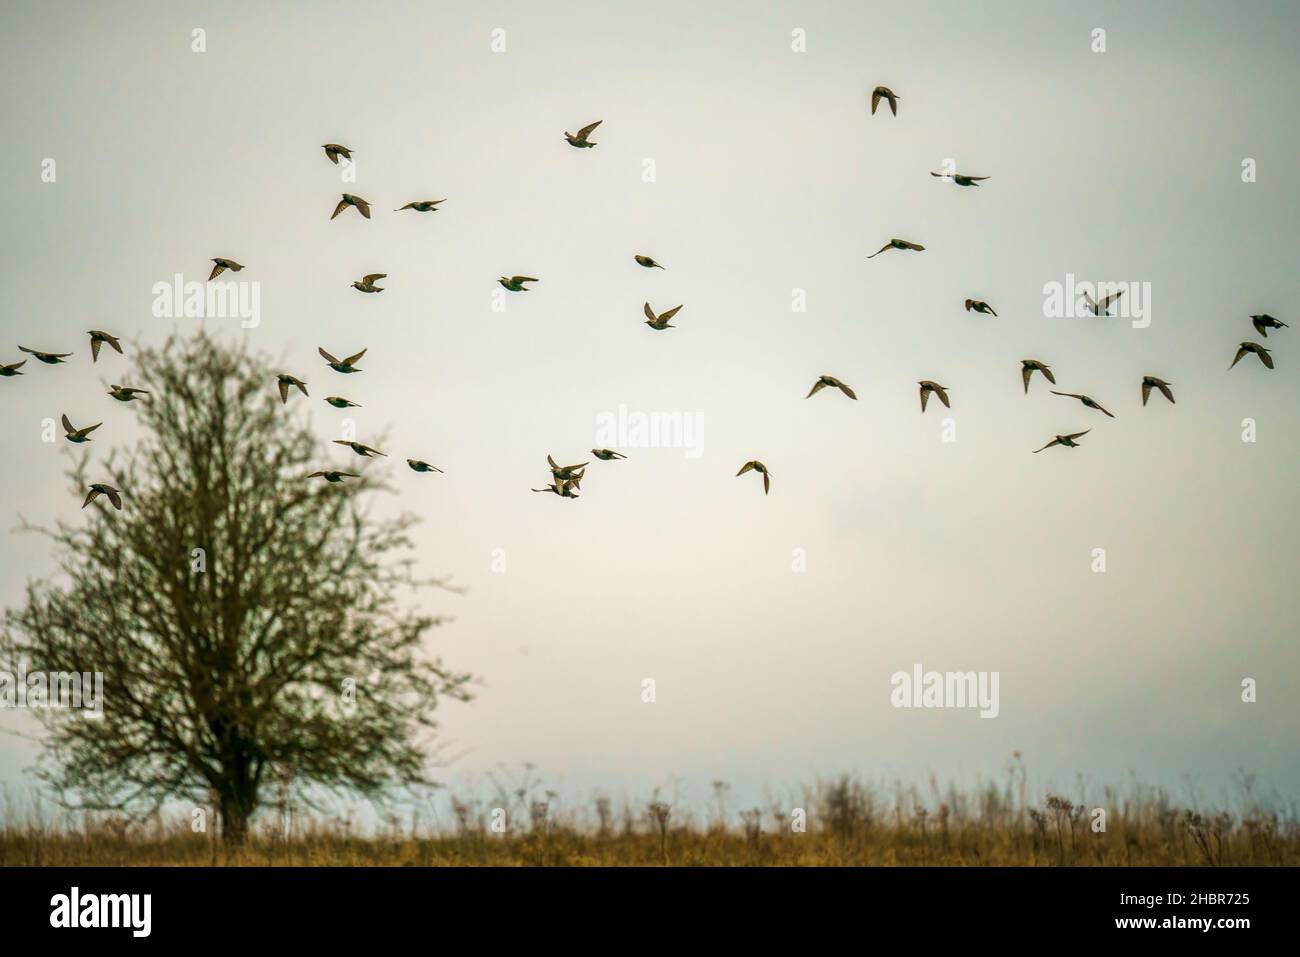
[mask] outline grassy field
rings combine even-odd
[[[1293,809],[1277,810],[1254,798],[1248,783],[1236,810],[1192,810],[1171,800],[1164,792],[1137,788],[1122,796],[1108,789],[1100,802],[1080,803],[1052,794],[1030,802],[1014,774],[1005,786],[967,792],[873,787],[846,776],[805,790],[798,801],[773,801],[768,807],[729,811],[726,785],[714,783],[714,808],[700,816],[655,799],[616,807],[608,798],[597,798],[586,808],[560,809],[553,794],[526,787],[500,791],[496,800],[463,801],[443,794],[444,821],[430,809],[360,835],[349,820],[304,813],[286,799],[268,807],[243,849],[228,852],[211,832],[194,833],[189,816],[166,817],[157,813],[142,821],[102,815],[44,817],[37,806],[6,800],[0,826],[0,866],[592,866],[988,866],[1300,866],[1300,827]],[[1097,806],[1106,810],[1105,831],[1092,828]],[[503,817],[512,823],[502,832],[492,829]]]

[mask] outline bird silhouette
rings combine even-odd
[[[343,481],[345,477],[360,477],[359,473],[354,473],[337,470],[325,470],[312,473],[307,478],[323,477],[328,483],[339,483]]]
[[[61,415],[61,421],[66,434],[65,437],[69,441],[78,444],[91,441],[89,434],[100,427],[102,423],[97,424],[79,429],[75,428],[66,414]]]
[[[552,473],[553,477],[560,480],[571,480],[576,474],[580,477],[582,471],[588,463],[582,463],[577,465],[563,466],[559,466],[551,455],[547,454],[547,461]]]
[[[975,311],[982,314],[990,314],[997,317],[996,311],[986,302],[980,300],[968,299],[965,300],[965,307],[966,311]]]
[[[1092,398],[1086,395],[1060,392],[1050,390],[1054,395],[1069,397],[1077,399],[1086,407],[1100,411],[1109,417],[1114,418],[1114,415],[1104,408]]]
[[[663,269],[665,268],[651,257],[639,254],[633,256],[638,264],[646,268],[658,268]]]
[[[1031,378],[1034,371],[1039,371],[1051,384],[1057,384],[1054,375],[1048,366],[1038,360],[1032,359],[1022,359],[1022,376],[1025,394],[1027,394]]]
[[[758,472],[763,476],[764,490],[766,496],[770,491],[770,481],[771,477],[767,467],[760,461],[756,460],[752,460],[745,463],[736,474],[737,478],[742,475],[751,470]]]
[[[367,201],[358,196],[351,194],[343,193],[341,198],[330,218],[331,220],[335,218],[349,206],[355,207],[365,219],[371,219],[370,205]]]
[[[893,238],[883,246],[877,252],[866,257],[867,259],[874,258],[885,251],[892,249],[922,251],[926,248],[921,245],[905,240]]]
[[[1110,317],[1109,306],[1120,298],[1123,294],[1123,290],[1112,293],[1106,296],[1099,302],[1094,300],[1090,294],[1085,290],[1083,294],[1085,302],[1085,308],[1097,317]]]
[[[97,362],[98,357],[101,346],[106,343],[119,354],[123,354],[119,339],[111,334],[97,330],[92,330],[87,333],[90,337],[92,354],[92,362]]]
[[[150,395],[151,393],[147,390],[111,384],[110,390],[107,394],[118,401],[125,402],[136,400],[139,395]]]
[[[1034,450],[1035,454],[1051,447],[1059,445],[1072,448],[1077,447],[1078,443],[1075,440],[1091,431],[1090,429],[1082,432],[1065,435],[1058,435],[1051,441],[1038,450]]]
[[[661,314],[656,315],[648,302],[644,304],[644,313],[647,317],[645,324],[649,325],[652,329],[659,330],[676,327],[671,325],[669,320],[674,317],[683,306],[679,305]]]
[[[980,182],[989,179],[989,176],[976,176],[958,173],[949,174],[938,172],[930,172],[931,176],[951,181],[958,186],[967,187],[971,186],[978,187]]]
[[[1170,403],[1174,403],[1175,401],[1171,388],[1171,383],[1165,381],[1154,376],[1147,375],[1143,377],[1142,384],[1142,401],[1144,406],[1146,405],[1150,394],[1153,387],[1158,388],[1161,393],[1167,398]]]
[[[561,481],[556,483],[552,483],[543,488],[535,488],[530,490],[534,492],[551,492],[562,497],[576,499],[581,497],[572,490],[576,487],[574,483],[570,481]]]
[[[876,86],[872,92],[871,105],[871,114],[875,115],[879,102],[883,98],[888,102],[892,115],[897,116],[897,100],[901,98],[886,86]]]
[[[841,381],[834,377],[829,375],[822,375],[816,381],[805,398],[810,398],[825,387],[838,388],[845,395],[851,399],[856,400],[857,396],[852,389]]]
[[[438,211],[436,206],[446,201],[444,198],[437,200],[426,200],[409,202],[395,211],[414,210],[420,212]]]
[[[115,509],[122,510],[123,506],[120,490],[103,483],[94,483],[89,486],[89,492],[81,509],[85,508],[101,494],[107,497]]]
[[[588,140],[589,135],[604,121],[598,120],[582,128],[575,134],[571,134],[566,131],[563,135],[570,145],[577,148],[589,148],[593,147],[597,144]]]
[[[1270,328],[1278,329],[1283,328],[1287,328],[1287,324],[1267,314],[1251,315],[1252,323],[1259,334],[1264,337],[1268,336],[1267,330]]]
[[[15,363],[7,364],[0,364],[0,376],[6,377],[10,377],[24,374],[19,369],[26,364],[26,360],[22,360]]]
[[[522,284],[529,282],[539,282],[540,280],[531,277],[523,276],[515,276],[509,277],[501,276],[498,281],[503,287],[511,291],[531,291]]]
[[[218,257],[212,259],[214,266],[210,274],[208,281],[212,281],[224,271],[228,269],[235,273],[246,267],[230,259]]]
[[[299,389],[305,397],[308,394],[305,382],[291,375],[282,373],[277,375],[279,392],[283,403],[287,405],[288,392],[291,387],[295,387]]]
[[[73,354],[71,353],[60,354],[56,353],[48,353],[26,347],[19,345],[19,350],[33,356],[39,361],[43,363],[52,365],[61,363],[67,358]]]
[[[356,367],[355,363],[360,360],[368,350],[363,348],[361,351],[342,360],[336,358],[321,347],[317,347],[319,354],[326,360],[329,367],[338,372],[348,374],[363,371]]]
[[[1247,354],[1256,354],[1264,366],[1270,370],[1274,369],[1274,361],[1269,354],[1270,350],[1257,343],[1251,342],[1242,342],[1229,369],[1233,367]]]
[[[407,463],[410,468],[417,472],[435,472],[442,473],[442,470],[421,460],[408,458]]]
[[[627,456],[609,449],[594,449],[590,451],[595,457],[603,461],[608,461],[618,459],[626,459]]]
[[[324,399],[327,403],[336,408],[360,407],[359,405],[345,398],[336,396],[329,396]]]
[[[375,282],[386,277],[387,274],[368,274],[358,281],[351,283],[352,287],[364,293],[378,293],[384,291],[384,287],[375,286]]]
[[[351,150],[341,145],[330,143],[322,146],[327,157],[336,165],[338,165],[340,156],[347,160],[351,161]]]
[[[338,439],[340,440],[333,440],[334,444],[342,445],[350,448],[356,454],[362,457],[367,457],[378,456],[387,457],[386,454],[366,445],[355,441]]]
[[[920,388],[921,411],[925,412],[929,395],[933,393],[938,396],[943,405],[950,408],[950,404],[946,387],[930,380],[920,380],[918,384]]]

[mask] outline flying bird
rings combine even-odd
[[[919,244],[897,238],[893,238],[876,252],[867,257],[868,259],[873,258],[890,249],[905,249],[918,251],[922,251],[926,248]]]
[[[538,489],[530,489],[534,492],[551,492],[562,497],[576,499],[581,497],[573,492],[576,483],[568,481],[559,481],[561,482],[548,484],[546,487]]]
[[[535,278],[523,276],[518,276],[506,277],[504,276],[499,278],[498,282],[505,288],[511,291],[531,291],[522,284],[529,282],[536,282],[541,281]]]
[[[445,202],[445,199],[427,200],[410,202],[395,211],[402,211],[412,209],[421,212],[437,211],[438,204]]]
[[[75,429],[66,413],[61,416],[61,421],[66,433],[65,437],[71,442],[78,444],[90,441],[89,434],[101,426],[102,422],[94,425],[80,429]]]
[[[936,394],[945,407],[951,408],[947,393],[947,388],[930,380],[921,380],[917,383],[920,387],[920,393],[921,409],[924,414],[929,396],[932,392]]]
[[[364,444],[355,441],[341,440],[333,440],[334,444],[338,444],[349,447],[356,454],[363,457],[371,457],[375,455],[386,457],[386,454]]]
[[[1150,394],[1153,387],[1158,389],[1168,400],[1171,404],[1175,401],[1170,385],[1172,384],[1153,376],[1148,375],[1143,377],[1142,384],[1142,395],[1143,405],[1146,405]]]
[[[327,482],[334,483],[342,482],[345,477],[360,477],[359,473],[354,473],[336,470],[326,470],[312,473],[307,478],[323,477]]]
[[[338,166],[340,156],[351,162],[351,150],[341,145],[332,143],[330,144],[324,144],[322,147],[330,161]]]
[[[81,509],[85,508],[101,494],[107,496],[115,509],[120,511],[123,507],[120,490],[103,483],[94,483],[89,486],[89,492]]]
[[[856,400],[856,395],[851,388],[833,376],[827,375],[823,375],[818,378],[805,398],[809,398],[824,388],[828,387],[837,388],[845,395],[851,399]]]
[[[352,283],[352,287],[364,293],[378,293],[384,291],[384,287],[375,286],[375,282],[386,277],[387,274],[368,274],[360,280]]]
[[[101,346],[106,343],[112,348],[120,354],[123,354],[119,339],[111,334],[102,331],[92,330],[87,333],[91,337],[92,362],[96,362]]]
[[[980,181],[986,180],[991,177],[985,176],[974,176],[960,173],[948,174],[936,172],[931,172],[931,176],[949,180],[960,186],[973,186],[978,187]]]
[[[1263,365],[1270,370],[1274,368],[1274,361],[1269,354],[1270,350],[1257,343],[1251,342],[1242,342],[1229,369],[1235,366],[1245,355],[1253,353],[1258,356]]]
[[[226,269],[236,272],[243,270],[244,266],[230,259],[218,257],[212,259],[214,266],[210,274],[208,281],[212,281]]]
[[[592,449],[591,452],[597,458],[603,461],[608,461],[618,459],[626,459],[627,456],[609,449],[598,448],[600,449]]]
[[[598,120],[582,128],[575,134],[571,134],[566,131],[563,135],[570,145],[577,148],[589,148],[593,147],[597,144],[588,140],[588,137],[603,121]]]
[[[1078,399],[1085,407],[1097,410],[1102,412],[1109,417],[1114,418],[1114,415],[1104,408],[1092,398],[1086,395],[1060,392],[1053,390],[1049,390],[1053,394]]]
[[[1075,440],[1091,431],[1090,429],[1082,432],[1066,435],[1058,435],[1051,441],[1038,450],[1034,450],[1035,454],[1051,447],[1059,445],[1072,448],[1077,447],[1078,443]]]
[[[1049,366],[1035,359],[1022,359],[1022,375],[1025,395],[1027,394],[1031,378],[1034,371],[1039,371],[1051,384],[1056,384],[1056,380]]]
[[[1253,315],[1250,317],[1255,328],[1262,337],[1268,337],[1267,329],[1271,328],[1278,329],[1287,327],[1287,324],[1267,314]]]
[[[639,254],[633,256],[638,264],[646,268],[658,268],[663,269],[665,268],[651,257]]]
[[[1085,290],[1083,294],[1085,301],[1085,306],[1095,317],[1110,317],[1109,306],[1123,295],[1123,290],[1118,291],[1106,296],[1099,302],[1095,301],[1089,293]]]
[[[661,330],[668,328],[677,328],[669,323],[670,321],[683,306],[679,305],[661,314],[656,315],[647,301],[644,306],[644,312],[647,317],[645,324],[649,325],[652,329]]]
[[[348,374],[362,371],[354,365],[369,349],[365,349],[342,360],[336,358],[321,347],[317,347],[319,354],[326,360],[329,367],[338,372]]]
[[[150,395],[151,393],[147,390],[111,384],[110,390],[107,394],[116,400],[123,402],[129,402],[135,400],[139,394]]]
[[[885,86],[878,86],[872,91],[871,108],[871,114],[875,115],[878,104],[882,98],[886,99],[890,107],[892,115],[897,116],[897,100],[901,98]]]
[[[360,407],[359,405],[345,398],[336,396],[329,396],[324,399],[327,403],[336,408]]]
[[[0,376],[9,377],[23,374],[20,370],[21,366],[25,365],[27,360],[22,360],[18,362],[10,364],[0,364]]]
[[[277,374],[279,392],[283,403],[287,404],[288,392],[291,387],[295,387],[299,389],[305,397],[308,395],[305,382],[289,374]]]
[[[975,311],[982,314],[990,314],[997,317],[997,313],[987,302],[968,298],[965,301],[965,307],[966,311]]]
[[[588,463],[561,467],[555,461],[552,456],[548,453],[547,461],[552,473],[553,477],[560,480],[568,480],[573,479],[576,475],[580,478],[583,470]]]
[[[61,354],[43,352],[19,345],[18,349],[23,352],[33,355],[37,360],[43,363],[52,365],[62,363],[64,359],[71,356],[71,353]]]
[[[410,468],[417,472],[435,472],[442,473],[442,470],[421,460],[415,459],[407,459],[407,463]]]
[[[351,194],[343,193],[341,198],[330,218],[331,220],[335,218],[348,207],[352,206],[356,207],[363,217],[367,219],[371,219],[370,208],[370,204],[365,200],[358,196]]]
[[[764,486],[765,495],[769,493],[770,489],[770,474],[767,468],[761,461],[756,460],[752,460],[745,463],[735,475],[738,477],[751,470],[755,471],[762,474]]]

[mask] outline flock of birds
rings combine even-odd
[[[532,492],[549,492],[564,498],[576,499],[588,462],[561,467],[549,453],[546,457],[552,481]],[[332,371],[346,376],[362,371],[357,365],[366,349],[340,360],[320,346],[317,350]],[[684,306],[680,305],[657,313],[647,301],[644,306],[645,324],[657,332],[675,327],[670,322]],[[1251,353],[1269,370],[1275,368],[1270,350],[1258,342],[1242,341],[1229,368]],[[122,492],[104,482],[89,485],[82,509],[102,495],[118,510],[123,509]],[[1021,371],[1025,395],[1036,371],[1054,386],[1057,378],[1047,364],[1038,359],[1023,359]],[[922,415],[932,394],[947,408],[951,408],[948,387],[931,380],[918,381]],[[858,399],[852,387],[832,375],[820,375],[804,398],[810,398],[826,388],[836,389],[850,400]],[[344,192],[330,217],[331,221],[352,207],[369,221],[372,204],[359,196]],[[1170,383],[1153,375],[1144,375],[1140,386],[1144,407],[1155,388],[1172,404],[1175,400]],[[292,389],[308,397],[307,382],[293,375],[279,372],[276,383],[282,403],[287,404]],[[106,343],[119,354],[124,353],[118,337],[98,329],[89,332],[93,363]],[[589,138],[602,121],[598,120],[563,136],[572,148],[588,149],[598,145]],[[1095,300],[1084,292],[1084,307],[1095,317],[1106,318],[1123,291]],[[61,419],[67,441],[76,444],[86,443],[103,422],[77,429],[65,413]],[[871,113],[874,117],[881,101],[887,102],[892,115],[897,116],[899,96],[886,86],[876,86],[871,95]],[[931,175],[962,187],[977,187],[990,177],[931,171]],[[368,295],[383,292],[384,273],[371,273],[352,283],[353,288]],[[1265,313],[1249,317],[1259,336],[1267,338],[1269,329],[1287,328],[1287,324]],[[148,390],[113,384],[107,394],[117,401],[130,402],[150,394]],[[500,276],[498,283],[510,292],[529,292],[527,284],[541,281],[533,276]],[[923,244],[893,237],[867,259],[891,250],[924,252]],[[1114,419],[1114,415],[1087,394],[1049,390],[1052,394],[1077,400],[1084,406]],[[762,476],[765,495],[771,490],[771,473],[762,461],[750,460],[739,469],[737,477],[752,471]],[[312,472],[307,478],[321,478],[332,484],[361,476],[357,473],[334,468]],[[44,364],[61,364],[73,354],[46,352],[19,345],[19,349]],[[1055,436],[1034,454],[1055,446],[1074,448],[1089,430]],[[237,273],[246,267],[231,258],[215,257],[209,282],[228,270]],[[341,158],[351,163],[352,149],[334,142],[322,146],[327,158],[337,166]],[[362,458],[387,454],[357,441],[337,439],[332,442],[346,447]],[[394,211],[435,212],[444,199],[411,201]],[[997,317],[997,312],[986,301],[965,299],[965,310]],[[408,458],[406,463],[415,473],[442,472],[440,468],[420,459]],[[26,360],[0,365],[0,378],[20,375]],[[590,453],[602,462],[627,458],[612,449],[596,448]],[[339,409],[360,406],[343,396],[326,396],[324,401]],[[647,269],[666,268],[648,255],[636,254],[633,261]]]

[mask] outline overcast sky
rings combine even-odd
[[[154,283],[205,280],[212,256],[234,257],[260,289],[261,325],[216,318],[205,325],[271,354],[308,382],[324,462],[351,465],[325,394],[349,395],[361,441],[386,433],[399,502],[424,517],[417,536],[424,570],[452,574],[467,594],[428,597],[429,608],[456,617],[432,642],[449,663],[483,676],[478,701],[444,712],[450,783],[469,786],[492,767],[530,761],[557,790],[642,792],[677,780],[680,799],[702,801],[717,778],[747,797],[844,770],[902,780],[995,778],[1020,749],[1038,787],[1143,781],[1218,797],[1241,767],[1284,794],[1300,787],[1297,559],[1300,327],[1273,332],[1274,372],[1251,356],[1226,371],[1256,312],[1295,322],[1300,11],[1292,3],[661,3],[9,3],[0,35],[3,145],[0,363],[19,360],[18,344],[77,354],[60,368],[29,362],[21,378],[2,379],[0,604],[15,605],[25,580],[54,570],[43,542],[9,532],[19,519],[76,518],[65,445],[40,442],[43,418],[104,419],[94,453],[131,443],[133,413],[103,396],[103,383],[128,379],[129,355],[89,363],[86,329],[107,328],[133,346],[201,323],[152,315]],[[623,447],[627,461],[591,465],[578,502],[528,492],[549,481],[544,460],[588,461],[599,419],[619,411],[679,414],[699,428],[698,449]],[[891,674],[925,669],[999,672],[1000,714],[891,708]],[[1044,286],[1071,276],[1147,289],[1150,324],[1044,315]],[[1049,394],[1040,376],[1023,395],[1020,359],[1049,362],[1063,391],[1093,395],[1115,418]],[[33,745],[0,734],[0,780],[22,787]],[[343,356],[368,347],[363,374],[342,381],[315,356],[318,345]],[[949,385],[953,407],[919,412],[918,379]],[[927,175],[947,159],[988,181],[967,190]],[[328,216],[344,189],[372,201],[374,217]],[[656,333],[641,322],[646,300],[659,311],[684,303],[672,329]],[[1144,373],[1171,381],[1178,404],[1139,398]],[[355,184],[319,148],[330,141],[355,149]],[[561,135],[600,118],[593,150],[570,149]],[[803,396],[821,373],[838,376],[858,393]],[[1058,433],[1090,429],[1079,448],[1030,453]],[[388,272],[383,295],[364,296],[347,285],[367,272]],[[868,107],[877,83],[900,94],[898,117]],[[494,280],[516,273],[540,278],[530,293],[504,293]],[[771,468],[773,491],[736,469],[755,457]],[[416,476],[399,463],[406,455],[434,461],[446,475]],[[392,212],[410,200],[447,197],[439,213]],[[926,245],[865,259],[893,236]],[[965,298],[988,300],[999,317],[965,312]],[[1240,701],[1245,677],[1258,679],[1258,703]],[[633,253],[652,254],[666,270],[638,268]],[[0,731],[30,727],[10,713]]]

